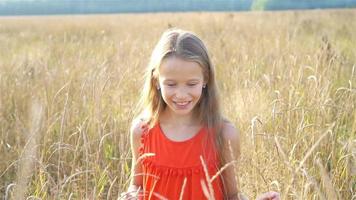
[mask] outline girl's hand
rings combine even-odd
[[[256,198],[256,200],[280,200],[280,194],[277,192],[271,191],[266,193],[265,193]]]
[[[127,191],[129,192],[125,192],[121,193],[120,197],[117,199],[122,200],[135,200],[139,199],[139,191]]]
[[[131,185],[128,189],[128,191],[126,192],[121,193],[119,198],[117,199],[122,200],[137,200],[139,196],[142,191],[141,188],[134,185]]]
[[[130,192],[127,192],[121,193],[120,197],[117,199],[122,200],[134,200],[138,199],[137,196],[136,196],[134,191]]]

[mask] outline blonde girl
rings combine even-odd
[[[222,169],[225,164],[235,161],[240,156],[240,140],[238,130],[227,120],[221,114],[214,70],[205,45],[194,33],[178,29],[171,29],[164,32],[154,49],[146,73],[146,80],[140,103],[141,107],[141,112],[133,122],[131,130],[131,146],[133,155],[132,166],[132,179],[127,192],[121,196],[125,199],[243,199],[237,186],[236,175],[232,166]],[[279,193],[269,192],[262,195],[257,199],[279,199]]]

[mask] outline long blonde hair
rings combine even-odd
[[[201,98],[199,102],[194,109],[194,115],[200,120],[202,124],[208,128],[210,134],[214,135],[214,140],[220,159],[222,158],[221,154],[222,142],[221,128],[223,119],[220,110],[218,95],[218,91],[215,79],[215,69],[211,62],[207,49],[204,44],[194,33],[178,29],[169,29],[163,33],[160,39],[153,50],[150,61],[145,74],[145,82],[143,91],[140,102],[141,117],[145,119],[148,125],[152,126],[157,123],[162,113],[167,106],[162,97],[159,90],[157,90],[157,85],[159,68],[163,60],[173,56],[189,61],[196,62],[201,66],[206,86],[203,90]]]

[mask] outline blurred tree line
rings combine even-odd
[[[356,7],[356,0],[165,0],[110,0],[0,0],[0,15],[30,15],[53,14],[71,14],[94,13],[109,13],[132,12],[173,12],[196,11],[224,11],[269,10],[300,9],[333,8],[343,8]]]
[[[329,8],[352,8],[356,7],[356,1],[354,0],[252,0],[251,10],[275,10],[296,9],[308,9]]]

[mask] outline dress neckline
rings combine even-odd
[[[167,136],[164,132],[159,122],[157,123],[157,127],[159,131],[160,135],[162,135],[163,138],[167,141],[171,143],[177,144],[181,144],[188,143],[194,140],[198,137],[204,132],[203,129],[204,131],[204,126],[203,126],[191,137],[187,139],[180,141],[176,141],[169,138]]]

